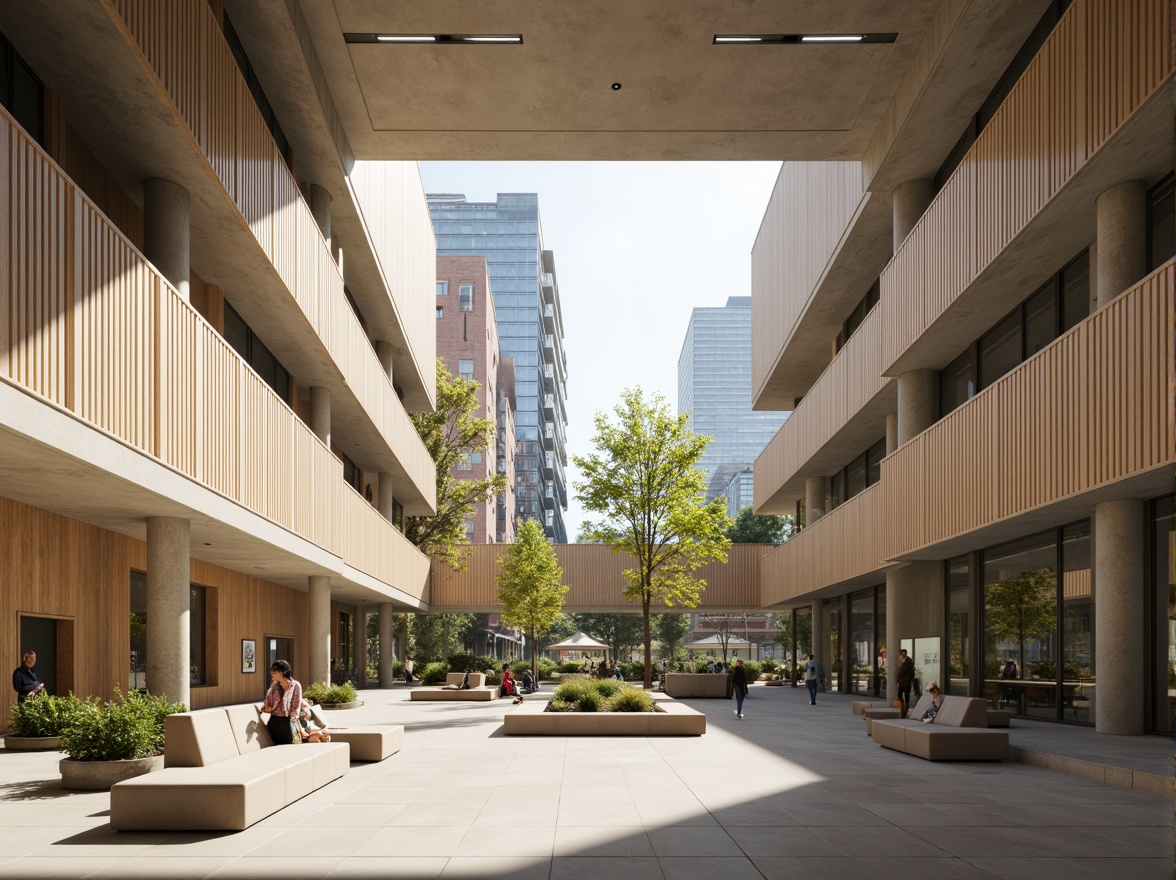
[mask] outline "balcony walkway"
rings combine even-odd
[[[850,714],[849,698],[828,694],[809,707],[803,689],[754,687],[740,722],[727,701],[689,701],[708,714],[708,734],[700,738],[505,738],[500,727],[510,702],[476,706],[407,702],[407,687],[366,692],[364,708],[345,712],[347,723],[390,722],[406,724],[405,750],[379,765],[354,765],[350,774],[242,833],[115,833],[108,829],[108,793],[67,793],[57,785],[56,754],[0,753],[0,871],[17,877],[322,877],[423,877],[602,878],[689,880],[799,877],[805,880],[913,878],[1166,878],[1172,876],[1172,801],[1155,795],[1014,762],[999,764],[934,764],[883,750],[863,735],[863,722]],[[1160,737],[1109,738],[1088,731],[1021,721],[1012,731],[1014,745],[1170,777],[1171,743]]]

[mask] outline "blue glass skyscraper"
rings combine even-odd
[[[486,259],[503,357],[514,357],[516,406],[516,491],[518,522],[531,518],[543,524],[548,539],[560,544],[568,541],[562,512],[567,509],[566,468],[566,356],[564,351],[562,319],[553,253],[544,249],[537,193],[499,193],[495,202],[469,202],[464,195],[432,194],[427,196],[436,237],[437,255],[482,255]]]

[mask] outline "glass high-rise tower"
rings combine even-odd
[[[743,473],[750,474],[754,461],[786,420],[788,412],[753,412],[751,400],[751,296],[729,297],[724,307],[700,307],[693,310],[679,359],[678,376],[678,412],[688,414],[688,426],[694,433],[711,435],[712,439],[698,465],[706,471],[708,480],[707,500],[741,490],[737,503],[745,506],[752,503]]]
[[[482,255],[486,259],[503,357],[514,357],[516,406],[516,495],[518,523],[530,518],[543,524],[549,541],[567,543],[563,513],[567,508],[566,467],[566,358],[563,341],[563,327],[553,253],[544,249],[537,193],[499,193],[495,202],[469,202],[464,195],[430,194],[427,198],[436,236],[437,255]]]

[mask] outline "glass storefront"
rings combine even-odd
[[[948,652],[943,689],[945,694],[972,697],[969,662],[969,561],[967,556],[949,560],[946,567],[947,573],[946,595]]]
[[[1159,732],[1170,734],[1175,731],[1174,716],[1176,709],[1176,567],[1173,549],[1176,542],[1176,534],[1173,530],[1176,497],[1171,495],[1151,501],[1149,515],[1152,639],[1151,638],[1153,729]]]
[[[843,626],[842,597],[837,597],[832,599],[825,600],[823,607],[825,630],[829,639],[829,647],[828,668],[825,672],[828,690],[836,692],[845,692],[845,682],[842,675],[843,653]]]
[[[849,692],[875,696],[884,696],[886,692],[885,641],[885,587],[876,587],[855,593],[850,596],[850,623],[851,634],[850,646],[852,667],[849,683]]]

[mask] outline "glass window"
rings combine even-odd
[[[843,634],[842,623],[842,597],[825,600],[823,609],[825,616],[825,630],[829,635],[828,654],[822,657],[821,646],[818,646],[818,660],[826,667],[825,672],[829,690],[833,692],[844,692],[845,684],[842,675],[842,638]]]
[[[969,560],[966,555],[947,561],[947,594],[946,605],[948,613],[948,660],[943,692],[952,695],[971,696],[969,669]]]
[[[472,381],[474,377],[474,364],[473,360],[466,360],[459,360],[459,378],[469,381]]]
[[[872,588],[852,594],[850,601],[850,646],[853,664],[849,684],[849,692],[863,694],[875,694],[875,632],[874,609],[874,592]]]
[[[1058,326],[1055,287],[1052,281],[1041,288],[1025,302],[1025,357],[1031,356],[1052,342],[1058,335]]]
[[[983,390],[1020,363],[1022,359],[1021,311],[1019,308],[1004,319],[980,339],[978,347],[979,375],[979,389]]]
[[[459,309],[462,311],[473,311],[474,307],[474,286],[471,284],[461,284],[459,287]]]
[[[880,469],[881,463],[886,454],[886,440],[883,438],[866,452],[866,481],[868,486],[872,486],[879,482],[880,478]]]
[[[836,508],[847,500],[846,489],[846,478],[845,471],[840,471],[831,478],[831,508]]]
[[[130,665],[129,688],[135,690],[147,689],[147,576],[144,572],[130,571]],[[210,646],[207,642],[208,624],[208,587],[190,584],[189,651],[190,685],[214,684],[206,665],[206,660]]]
[[[349,457],[339,451],[336,447],[332,446],[332,450],[342,461],[344,481],[358,492],[362,490],[362,474],[360,470]]]
[[[439,319],[444,317],[444,311],[443,307],[436,307],[436,317]]]
[[[983,553],[983,599],[985,654],[985,696],[998,705],[1007,706],[1019,715],[1056,719],[1058,714],[1057,657],[1057,533],[1052,531],[996,547]]]
[[[1150,190],[1147,195],[1147,249],[1148,271],[1153,271],[1176,255],[1176,212],[1174,204],[1174,176],[1170,173],[1166,178]]]
[[[203,685],[209,683],[205,663],[206,653],[205,648],[206,590],[203,586],[190,585],[190,685]]]
[[[448,281],[436,281],[436,296],[447,296],[448,292]]]
[[[1089,520],[1062,529],[1062,668],[1061,672],[1063,720],[1094,724],[1093,703],[1095,680],[1094,611],[1092,595],[1091,534]]]
[[[1176,566],[1172,554],[1176,539],[1174,531],[1174,514],[1176,510],[1176,494],[1154,500],[1150,506],[1150,535],[1152,599],[1152,611],[1153,729],[1163,733],[1173,733],[1176,710]]]
[[[886,639],[886,589],[884,585],[879,585],[875,590],[875,621],[877,674],[876,672],[875,696],[886,697],[888,692],[887,688],[886,673],[887,648]]]
[[[1090,315],[1090,286],[1089,253],[1085,252],[1063,269],[1061,281],[1062,295],[1062,319],[1061,332],[1066,332]]]
[[[945,416],[964,403],[975,393],[971,346],[970,348],[957,358],[940,373],[940,417]]]
[[[862,455],[852,461],[846,469],[846,498],[852,498],[867,488],[867,465],[866,456]]]

